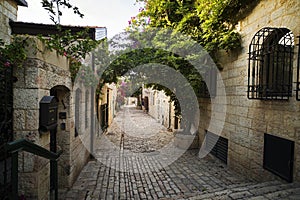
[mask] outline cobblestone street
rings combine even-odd
[[[290,184],[279,180],[261,183],[249,180],[227,169],[227,166],[210,156],[203,159],[197,158],[198,150],[189,150],[185,152],[174,147],[172,142],[174,137],[173,133],[169,131],[158,123],[147,114],[134,108],[125,108],[118,113],[113,123],[97,142],[95,160],[90,160],[83,170],[71,189],[62,193],[61,198],[66,199],[166,199],[253,199],[300,199],[300,187],[299,183]]]

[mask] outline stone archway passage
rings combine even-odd
[[[62,150],[63,152],[61,157],[58,162],[59,168],[58,172],[59,186],[60,188],[65,187],[69,187],[70,183],[69,179],[70,171],[70,167],[71,162],[70,157],[70,144],[71,124],[71,113],[70,109],[71,105],[70,100],[71,102],[71,91],[65,86],[59,85],[51,88],[50,93],[51,96],[55,96],[58,100],[58,123],[57,132],[55,136],[54,135],[50,136],[50,140],[55,140],[57,148],[56,149],[57,151]]]

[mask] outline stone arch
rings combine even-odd
[[[58,123],[57,132],[56,137],[57,151],[62,150],[63,152],[58,161],[58,169],[59,187],[61,188],[70,186],[70,182],[69,179],[71,162],[70,157],[70,134],[72,133],[71,124],[72,120],[71,107],[71,92],[69,88],[63,85],[58,85],[50,88],[50,95],[55,96],[58,100],[58,117],[57,115]]]
[[[164,50],[158,50],[154,48],[145,49],[134,49],[128,52],[126,52],[114,60],[111,61],[107,68],[102,71],[100,69],[101,77],[101,87],[106,83],[118,82],[118,77],[128,74],[131,75],[135,74],[140,75],[140,72],[135,72],[140,70],[144,73],[147,73],[148,76],[159,81],[151,83],[159,85],[160,89],[167,91],[172,91],[172,99],[177,110],[176,114],[179,113],[181,118],[187,120],[180,120],[181,127],[191,133],[192,125],[191,123],[198,124],[198,120],[199,114],[196,115],[198,103],[192,98],[187,98],[188,96],[184,95],[185,91],[191,91],[186,88],[193,85],[195,93],[200,94],[200,90],[203,88],[211,92],[210,86],[199,87],[200,85],[205,84],[205,78],[190,61],[184,57],[175,53]],[[189,86],[178,81],[171,83],[177,88],[169,88],[164,85],[170,79],[168,70],[160,69],[158,67],[170,67],[172,72],[180,74],[190,83]],[[161,59],[161,57],[153,56],[157,53],[161,53],[163,57],[167,57],[171,55],[182,59],[181,62],[181,67],[177,67],[176,63],[169,62],[165,59]],[[190,84],[194,79],[190,78],[190,74],[195,74],[195,76],[202,77],[198,84]],[[180,105],[178,96],[185,97],[185,101],[194,102],[191,104]],[[204,61],[206,65],[203,65],[203,70],[208,72],[212,70],[207,61]],[[148,71],[143,71],[140,66],[145,66]],[[139,84],[140,77],[139,76],[134,84]],[[130,91],[131,93],[135,93],[137,91]],[[156,73],[158,69],[161,72]],[[194,113],[190,115],[186,113]],[[97,118],[101,122],[102,119]],[[160,81],[157,77],[160,77]],[[101,108],[97,109],[101,111]],[[192,134],[196,132],[194,130]],[[204,62],[202,59],[201,62]]]

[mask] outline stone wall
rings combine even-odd
[[[147,88],[143,90],[143,97],[148,97],[149,101],[149,112],[148,110],[149,115],[153,117],[153,118],[166,127],[173,130],[175,129],[175,113],[174,109],[175,109],[173,102],[170,106],[170,97],[166,96],[164,92],[165,91],[162,91],[154,90],[150,88]]]
[[[68,61],[63,57],[59,56],[54,52],[48,52],[40,41],[30,36],[28,40],[31,45],[28,49],[28,58],[23,67],[14,69],[14,73],[18,80],[14,85],[14,131],[15,139],[25,138],[47,149],[50,149],[50,132],[39,132],[39,126],[40,108],[39,103],[43,96],[48,96],[50,95],[58,97],[58,113],[66,113],[66,118],[58,117],[58,124],[56,140],[57,140],[57,150],[64,150],[59,160],[58,176],[59,188],[63,188],[70,187],[89,158],[89,153],[85,147],[84,142],[86,138],[84,133],[89,133],[89,130],[81,130],[80,137],[75,137],[75,96],[68,66]],[[48,160],[39,157],[28,153],[20,153],[19,158],[19,184],[20,194],[24,194],[28,199],[49,199],[50,174],[50,165]],[[83,93],[82,112],[84,112],[85,97]]]
[[[211,119],[218,121],[218,114],[225,112],[226,118],[222,133],[221,135],[229,140],[228,161],[229,167],[241,173],[246,175],[250,178],[267,180],[278,178],[263,168],[264,133],[267,133],[285,138],[295,142],[294,180],[300,181],[300,156],[298,152],[300,151],[300,138],[299,134],[300,120],[300,102],[296,102],[295,91],[293,91],[293,95],[288,101],[273,101],[253,100],[247,99],[248,69],[248,51],[251,40],[256,32],[265,27],[276,27],[280,28],[284,27],[290,29],[294,35],[295,44],[299,44],[299,40],[295,37],[300,35],[300,20],[299,15],[300,1],[296,0],[262,0],[249,15],[239,22],[238,29],[242,36],[242,48],[234,52],[219,52],[220,62],[223,68],[220,72],[225,85],[226,95],[218,99],[211,99],[215,105],[221,105],[226,102],[227,110],[218,110],[217,114],[211,114],[211,104],[210,100],[204,99],[199,99],[201,112],[200,129],[200,142],[203,142],[205,132]],[[297,55],[299,49],[295,47],[293,61],[293,82],[296,81]],[[214,132],[214,126],[209,131]],[[296,88],[295,84],[293,83],[293,90]]]
[[[99,123],[96,126],[100,125],[103,117],[106,117],[101,115],[101,106],[107,104],[108,104],[108,111],[107,109],[108,115],[107,123],[108,127],[113,121],[115,115],[117,111],[116,110],[116,105],[117,89],[115,85],[113,84],[105,84],[102,88],[98,106],[98,121],[95,123]]]
[[[88,88],[81,84],[79,87],[75,86],[72,93],[73,99],[73,103],[72,108],[75,109],[76,94],[76,90],[79,88],[81,93],[80,97],[79,110],[79,124],[76,124],[75,115],[75,110],[73,111],[72,130],[70,133],[70,139],[69,137],[70,143],[70,185],[73,184],[79,174],[86,163],[90,155],[89,148],[90,150],[90,145],[91,123],[90,117],[91,109],[90,104],[91,96],[91,92],[90,88]],[[75,134],[75,126],[78,131],[78,135]]]
[[[9,0],[0,0],[0,38],[7,43],[10,41],[11,35],[11,30],[9,25],[9,21],[10,19],[14,21],[18,20],[17,19],[17,4],[15,1]]]

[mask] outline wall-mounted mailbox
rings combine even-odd
[[[41,99],[40,104],[40,120],[39,124],[40,124],[39,130],[43,132],[47,132],[47,131],[55,129],[57,126],[57,118],[58,102],[56,97],[52,96],[45,96]]]

